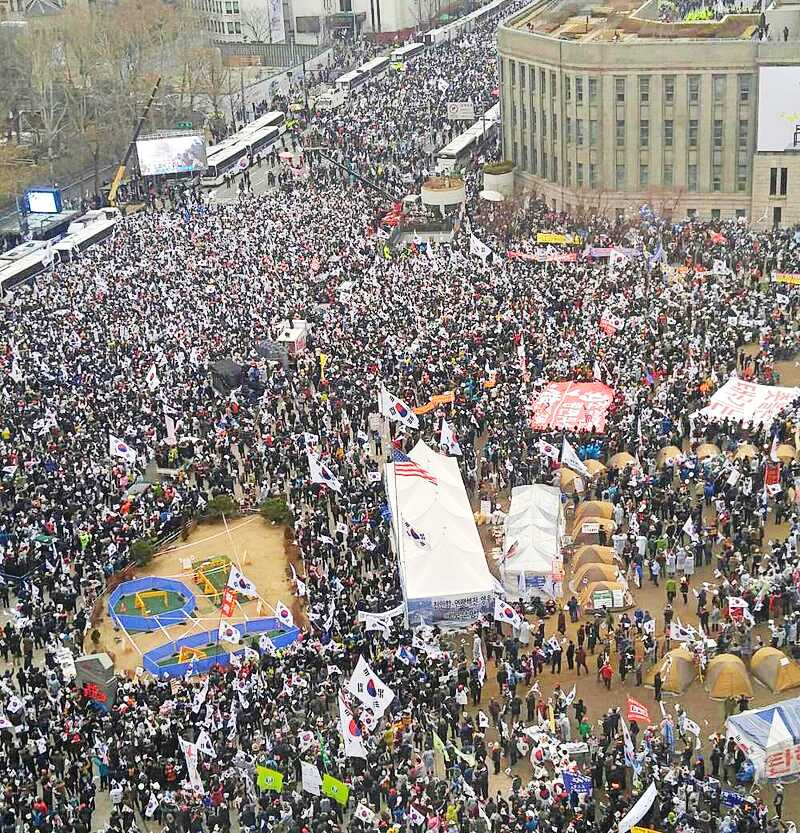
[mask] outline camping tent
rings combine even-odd
[[[659,450],[656,456],[656,465],[658,468],[662,468],[666,465],[673,465],[682,455],[681,449],[673,445],[669,445]]]
[[[565,524],[560,492],[557,487],[536,484],[515,487],[512,491],[510,507],[505,522],[504,559],[501,564],[501,574],[507,597],[516,598],[523,596],[539,595],[554,598],[560,594],[561,542],[565,529]]]
[[[573,571],[572,578],[569,585],[571,593],[580,593],[582,589],[592,582],[621,582],[622,578],[619,570],[616,564],[597,563],[589,563]]]
[[[726,720],[726,734],[728,738],[733,738],[737,745],[754,765],[756,780],[779,779],[788,776],[795,777],[800,770],[800,755],[795,753],[800,742],[800,698],[793,698],[779,703],[733,715]]]
[[[587,611],[596,610],[600,611],[604,608],[608,610],[619,610],[630,606],[632,602],[626,583],[611,581],[594,581],[581,588],[578,600],[582,610]]]
[[[582,567],[588,564],[616,564],[619,559],[615,556],[613,548],[605,546],[595,545],[586,545],[576,548],[572,563],[573,576]]]
[[[608,501],[587,501],[580,504],[576,509],[574,522],[577,526],[583,519],[591,517],[601,517],[611,519],[613,518],[613,504]]]
[[[471,624],[483,614],[493,611],[494,593],[498,586],[488,569],[482,545],[456,458],[443,456],[421,441],[407,455],[437,482],[421,476],[402,473],[408,467],[389,462],[384,469],[384,479],[392,518],[393,544],[399,560],[401,581],[411,623],[437,624],[456,627]]]
[[[744,662],[738,657],[732,654],[722,654],[712,658],[707,665],[705,679],[705,689],[711,699],[722,700],[744,696],[752,697],[753,693],[752,684]]]
[[[689,687],[696,676],[696,669],[692,654],[685,646],[681,645],[667,653],[660,662],[653,665],[648,672],[645,679],[645,684],[651,688],[654,684],[655,673],[660,671],[662,679],[662,689],[675,694],[683,694]]]
[[[580,523],[573,523],[572,532],[573,541],[576,545],[595,544],[600,541],[600,530],[603,530],[609,538],[616,530],[616,525],[614,521],[607,518],[596,516],[583,516]]]
[[[776,648],[766,646],[756,651],[753,655],[751,661],[751,671],[754,677],[773,692],[779,692],[800,686],[800,665],[795,661],[787,657],[784,652]]]

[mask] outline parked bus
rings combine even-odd
[[[75,251],[82,252],[97,243],[111,236],[119,219],[97,218],[90,222],[80,223],[80,220],[70,225],[70,232],[52,247],[60,261],[65,262],[71,260]]]
[[[396,49],[391,52],[391,61],[407,63],[411,62],[425,52],[425,45],[422,43],[411,43]]]
[[[257,154],[265,152],[281,139],[281,127],[272,125],[254,129],[240,137],[239,141],[223,147],[219,150],[212,153],[207,157],[207,167],[201,178],[201,185],[212,187],[222,184],[226,174],[247,168],[253,158]]]
[[[0,254],[0,298],[5,298],[9,293],[22,286],[30,284],[38,273],[43,271],[49,262],[52,253],[46,241],[29,241]]]
[[[501,119],[499,102],[484,113],[482,118],[473,123],[470,127],[437,152],[437,172],[443,173],[465,165],[471,157],[483,144],[485,140],[494,137]]]
[[[381,78],[386,73],[391,61],[388,56],[379,56],[358,67],[358,71],[372,78]]]
[[[368,81],[370,76],[363,73],[357,69],[344,74],[335,80],[335,86],[339,89],[349,92],[360,87]]]

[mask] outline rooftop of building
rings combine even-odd
[[[708,0],[705,4],[698,0],[596,0],[544,0],[528,7],[505,24],[511,28],[564,40],[601,43],[634,41],[641,39],[673,40],[678,39],[729,39],[752,40],[758,31],[760,15],[749,0]],[[707,14],[711,19],[696,19]]]

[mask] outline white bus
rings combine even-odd
[[[281,111],[270,111],[260,116],[254,121],[244,126],[234,137],[236,138],[245,136],[269,127],[277,127],[281,135],[286,132],[286,115]]]
[[[6,298],[10,293],[24,285],[30,285],[35,277],[46,268],[44,251],[24,256],[15,260],[6,262],[0,259],[0,298]]]
[[[442,173],[453,170],[457,166],[462,167],[481,146],[485,140],[494,136],[500,122],[500,104],[498,103],[484,113],[482,118],[477,121],[437,153],[437,172]]]
[[[411,43],[396,49],[391,52],[391,60],[394,62],[400,62],[407,63],[414,60],[426,51],[424,43]]]
[[[81,252],[112,235],[114,228],[119,221],[119,218],[111,219],[104,218],[82,223],[78,221],[70,225],[68,233],[54,245],[54,252],[62,263],[71,260],[75,251]]]
[[[339,76],[334,83],[337,88],[348,92],[358,88],[364,84],[369,80],[370,76],[363,73],[357,69]]]
[[[379,56],[360,66],[357,71],[361,72],[371,78],[380,78],[384,76],[389,66],[391,61],[388,56]]]
[[[219,150],[212,153],[207,157],[207,167],[201,178],[202,185],[211,187],[221,185],[226,174],[246,169],[249,165],[251,160],[256,154],[265,152],[281,139],[282,128],[278,126],[266,126],[254,129],[240,137],[239,141],[223,147]]]

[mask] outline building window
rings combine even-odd
[[[546,154],[547,153],[543,153],[542,158],[542,177],[547,179],[548,173],[548,158]]]
[[[588,83],[588,94],[590,103],[596,103],[598,99],[598,79],[590,76]]]
[[[748,120],[744,119],[740,119],[738,123],[738,138],[737,143],[739,148],[747,148],[748,144],[749,124]]]
[[[526,89],[526,82],[527,74],[525,66],[522,64],[520,64],[520,86],[523,91]]]
[[[593,162],[589,162],[589,187],[594,190],[596,190],[598,186],[598,179],[597,164]]]
[[[521,155],[523,169],[527,170],[527,144],[523,141],[522,148],[522,157]]]
[[[536,148],[532,148],[531,153],[531,170],[533,174],[537,174],[538,164],[538,154]]]
[[[566,182],[567,186],[572,187],[572,182],[573,166],[571,161],[567,161],[566,166]]]
[[[572,82],[570,76],[565,76],[564,82],[565,96],[565,101],[571,101],[572,95]]]
[[[546,113],[542,110],[541,119],[541,130],[543,139],[547,139],[547,124]],[[543,163],[544,165],[544,160]]]
[[[225,5],[224,3],[225,9],[225,13],[228,14],[232,14],[232,4],[230,0],[226,0]]]
[[[746,103],[750,101],[751,89],[751,80],[752,76],[749,74],[743,74],[738,76],[739,90],[739,102]]]
[[[712,79],[713,99],[715,103],[722,103],[724,100],[726,88],[726,77],[723,75],[714,75]]]
[[[576,165],[576,185],[578,188],[582,188],[584,184],[584,167],[583,163],[579,162]]]
[[[747,190],[748,176],[748,164],[741,162],[737,164],[737,180],[736,187],[738,192],[744,192]]]
[[[241,22],[237,21],[234,23],[235,33],[236,34],[242,34]]]
[[[713,208],[712,210],[711,208],[711,219],[713,220],[717,220],[721,219],[721,209],[717,208]]]
[[[530,67],[529,75],[530,85],[530,91],[533,95],[536,91],[536,67]]]
[[[780,196],[787,196],[788,178],[788,168],[784,167],[780,167]]]
[[[626,80],[624,77],[615,77],[615,99],[618,104],[622,104],[625,102]]]
[[[721,191],[722,171],[722,164],[713,164],[712,167],[712,191],[717,192]]]
[[[517,117],[517,111],[516,102],[512,102],[511,109],[511,123],[512,131],[516,127]]]
[[[697,191],[698,187],[698,181],[697,164],[693,163],[687,166],[687,189],[690,191]]]
[[[616,135],[616,147],[623,147],[625,143],[625,121],[618,119],[616,122],[615,137]]]
[[[513,88],[516,83],[516,62],[512,60],[509,61],[510,73],[510,83]]]
[[[688,147],[692,148],[696,148],[698,144],[698,120],[694,119],[690,119],[688,125]]]
[[[771,197],[777,195],[778,170],[775,166],[770,169],[770,182],[769,193]]]
[[[568,116],[565,123],[565,140],[567,144],[572,144],[572,118]]]
[[[777,227],[781,224],[782,218],[782,209],[779,205],[773,208],[773,226]]]
[[[675,76],[671,75],[668,75],[663,77],[663,96],[665,104],[673,104],[675,96]]]
[[[735,209],[735,216],[737,219],[740,218],[746,218],[746,209]]]
[[[714,120],[713,125],[713,146],[716,148],[721,148],[723,141],[723,120]]]
[[[649,147],[649,120],[645,119],[640,119],[640,130],[639,139],[640,147],[645,148]]]
[[[646,163],[640,163],[639,170],[639,184],[640,188],[647,188],[649,185],[649,165]]]
[[[595,119],[589,119],[589,143],[590,147],[596,147],[598,143],[598,137],[599,133],[598,128],[598,121]]]
[[[639,76],[639,98],[640,104],[649,104],[650,88],[650,76]]]
[[[674,168],[672,162],[664,162],[663,169],[663,185],[666,187],[672,187],[674,184]]]
[[[540,91],[542,95],[546,95],[546,74],[545,70],[541,69],[539,78],[540,82]]]
[[[558,158],[554,156],[553,158],[552,173],[552,180],[555,181],[558,179]]]
[[[575,126],[576,124],[576,145],[580,147],[584,144],[584,119],[576,119]]]
[[[695,104],[699,103],[700,95],[700,75],[688,75],[688,100],[689,104]]]
[[[583,104],[584,97],[583,78],[578,75],[575,79],[575,96],[577,104]]]
[[[531,114],[531,132],[534,136],[537,131],[537,111],[532,109]]]
[[[550,77],[551,97],[555,99],[557,92],[556,76],[555,72],[551,72]]]
[[[615,171],[615,185],[617,190],[625,190],[626,181],[625,168],[624,164],[617,163]]]
[[[527,132],[527,111],[525,107],[524,102],[521,109],[521,124],[523,132]]]
[[[554,142],[558,140],[558,125],[559,123],[554,112],[551,114],[552,134],[552,138]]]
[[[664,121],[664,146],[668,148],[673,147],[674,141],[674,121],[670,119]]]
[[[228,34],[235,34],[235,32],[234,25],[232,21],[227,22],[227,28]]]

